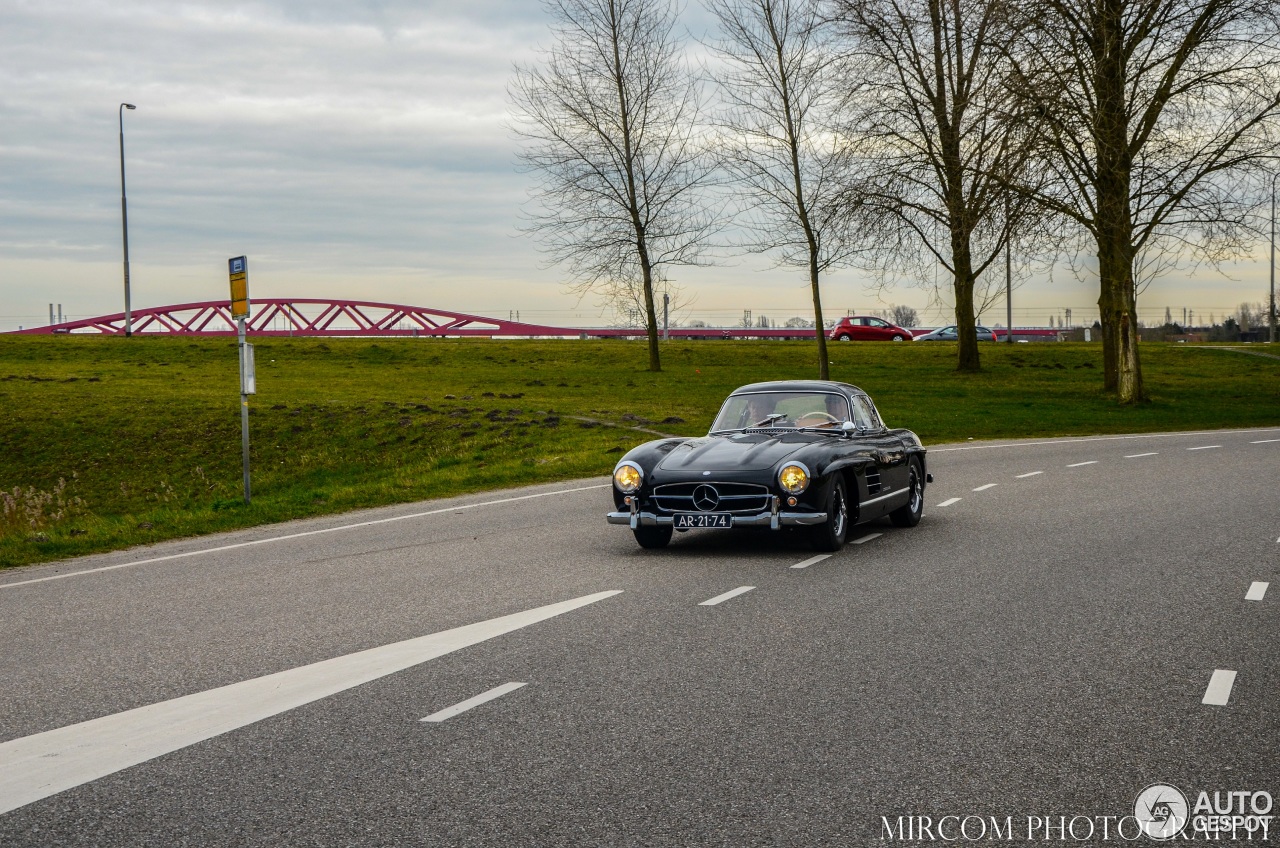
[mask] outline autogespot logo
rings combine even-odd
[[[1144,833],[1152,839],[1161,841],[1173,838],[1182,832],[1188,821],[1189,815],[1189,806],[1186,796],[1177,788],[1167,784],[1152,784],[1143,789],[1137,797],[1134,809],[1134,816]]]

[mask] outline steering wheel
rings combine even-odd
[[[825,412],[819,411],[815,411],[806,413],[798,418],[796,422],[797,427],[828,427],[835,426],[841,423],[837,417]]]

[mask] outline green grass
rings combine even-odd
[[[0,566],[29,563],[292,518],[516,485],[607,474],[622,451],[653,436],[581,418],[690,436],[704,432],[725,394],[739,385],[758,380],[813,377],[812,344],[715,341],[665,344],[663,373],[648,373],[642,343],[613,341],[365,340],[256,339],[259,392],[251,401],[253,503],[243,505],[235,341],[205,339],[0,336],[0,485],[12,507],[0,523]],[[985,345],[981,374],[956,374],[953,345],[832,344],[832,376],[867,389],[890,425],[911,427],[928,443],[976,439],[1280,425],[1280,360],[1183,345],[1145,344],[1141,350],[1152,403],[1123,408],[1101,392],[1100,347],[1086,344]]]

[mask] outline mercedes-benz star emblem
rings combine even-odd
[[[692,498],[695,507],[702,511],[710,511],[715,509],[719,505],[720,499],[717,491],[713,486],[707,485],[700,485],[694,490]]]

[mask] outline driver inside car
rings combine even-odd
[[[769,395],[752,395],[748,400],[744,412],[742,426],[747,427],[762,426],[768,423],[768,416],[772,414],[776,407],[776,400]]]
[[[796,422],[798,427],[822,427],[831,428],[838,427],[845,421],[849,419],[847,405],[843,399],[835,395],[828,394],[823,396],[822,404],[823,408],[814,410],[801,415]]]

